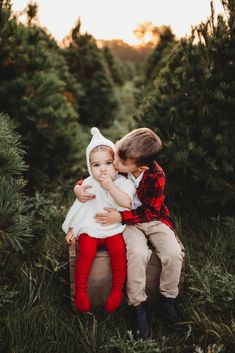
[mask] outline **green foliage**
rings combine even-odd
[[[14,301],[19,293],[20,292],[16,290],[12,290],[11,286],[9,285],[1,285],[0,290],[0,308],[1,310],[3,306],[10,305],[15,302]]]
[[[145,62],[152,51],[152,45],[147,44],[145,45],[136,46],[132,46],[124,42],[123,40],[119,39],[114,39],[112,40],[101,40],[100,42],[102,46],[107,46],[115,56],[115,57],[119,58],[122,62],[127,64],[129,63],[133,63],[137,68],[137,66],[142,67]]]
[[[228,317],[233,310],[235,302],[235,287],[234,264],[235,240],[234,233],[235,227],[234,218],[224,218],[212,219],[205,224],[201,224],[203,232],[198,232],[196,240],[192,234],[192,239],[186,243],[190,246],[186,250],[186,254],[190,255],[186,261],[187,265],[187,284],[186,295],[190,301],[195,301],[196,305],[196,310],[203,311],[205,315],[211,316],[211,313],[215,312],[223,317]],[[201,244],[203,244],[203,253],[201,250]]]
[[[113,84],[103,56],[101,50],[98,48],[94,39],[91,35],[87,34],[82,35],[80,32],[80,21],[72,31],[71,38],[71,43],[64,53],[71,72],[81,84],[83,91],[83,95],[78,99],[79,105],[79,123],[89,126],[109,126],[114,119],[116,110],[118,105],[117,100],[115,96]]]
[[[32,236],[30,226],[31,221],[31,217],[29,214],[29,204],[27,198],[23,195],[21,191],[23,188],[24,184],[22,179],[16,179],[12,178],[0,177],[1,184],[0,191],[0,230],[1,238],[0,242],[1,246],[9,244],[16,250],[23,250],[23,244],[28,241],[28,238]]]
[[[207,352],[212,345],[217,337],[216,345],[223,347],[222,352],[232,352],[235,345],[234,335],[235,329],[233,314],[235,299],[234,292],[235,294],[234,260],[233,260],[235,248],[234,225],[234,218],[222,218],[212,219],[206,222],[197,222],[195,228],[189,224],[181,224],[183,241],[186,251],[186,279],[184,297],[180,305],[185,322],[189,321],[193,332],[197,331],[201,337],[197,345],[203,351]]]
[[[58,192],[41,194],[37,193],[32,200],[33,204],[33,209],[32,213],[34,221],[33,223],[33,227],[36,237],[35,241],[31,250],[31,257],[35,255],[36,259],[39,252],[40,254],[40,260],[41,266],[51,271],[56,272],[59,268],[63,268],[65,264],[65,250],[67,247],[64,238],[64,234],[61,227],[65,216],[67,201],[69,199],[74,198],[71,184],[69,191],[67,186],[63,185],[63,189],[67,191],[67,195],[62,199],[63,194],[61,188],[55,189]],[[52,242],[54,246],[51,246]]]
[[[127,331],[127,336],[124,340],[123,337],[119,334],[117,334],[117,336],[111,338],[109,342],[104,348],[110,348],[115,350],[115,352],[122,353],[157,353],[164,352],[164,344],[166,340],[166,336],[162,338],[163,343],[161,344],[160,344],[154,340],[150,339],[146,341],[142,340],[135,340],[131,331]]]
[[[156,27],[157,35],[158,39],[158,43],[151,53],[147,59],[144,67],[143,74],[136,82],[136,86],[135,95],[136,103],[139,107],[143,102],[143,97],[147,96],[150,91],[154,88],[154,82],[160,71],[167,63],[167,59],[168,55],[176,44],[175,36],[169,26],[162,26],[160,27]]]
[[[79,91],[79,86],[69,72],[66,62],[56,44],[43,30],[36,26],[26,27],[19,23],[12,17],[9,9],[2,7],[0,11],[1,24],[0,33],[1,46],[0,65],[0,107],[3,112],[8,113],[17,124],[17,128],[20,133],[27,152],[26,161],[29,166],[27,176],[31,187],[46,188],[49,182],[58,181],[61,177],[72,172],[72,168],[78,160],[77,155],[80,140],[78,122],[77,106],[75,92]]]
[[[220,265],[215,264],[208,262],[200,271],[195,269],[192,265],[190,271],[194,280],[190,283],[189,281],[189,290],[197,299],[197,304],[200,305],[201,304],[206,305],[209,310],[217,309],[218,311],[222,308],[223,312],[228,309],[231,310],[235,302],[235,296],[234,298],[235,288],[235,276],[228,272],[225,267]]]
[[[115,143],[131,130],[135,127],[135,123],[133,119],[133,115],[136,110],[135,100],[133,92],[134,92],[134,85],[132,81],[128,81],[122,86],[116,87],[115,92],[116,90],[116,95],[120,103],[116,118],[113,122],[112,127],[103,130],[103,134],[113,141]]]
[[[34,19],[36,19],[37,14],[38,10],[38,5],[39,4],[35,3],[32,2],[28,4],[26,10],[27,15],[28,19],[28,25],[30,26],[32,23]]]
[[[0,154],[0,176],[22,175],[20,174],[27,169],[23,159],[24,155],[25,157],[25,152],[22,148],[19,135],[14,131],[15,127],[12,120],[11,120],[5,115],[1,114],[0,117],[1,130],[0,133],[0,147],[1,145]]]
[[[65,213],[74,196],[69,183],[58,188],[54,193],[36,194],[33,205],[35,241],[27,247],[27,252],[18,267],[12,285],[5,286],[0,294],[1,303],[0,310],[2,323],[0,333],[0,347],[13,351],[24,353],[35,350],[37,353],[52,352],[62,353],[68,350],[73,353],[81,352],[107,353],[142,352],[177,353],[186,352],[195,353],[197,348],[205,352],[209,352],[209,347],[223,347],[222,353],[231,353],[234,342],[235,326],[232,322],[233,303],[229,298],[234,292],[234,284],[231,280],[232,266],[231,260],[234,252],[234,243],[231,238],[234,233],[234,219],[212,220],[212,224],[206,226],[197,224],[197,232],[193,234],[188,232],[183,222],[181,225],[181,230],[186,251],[186,283],[185,294],[179,301],[179,307],[181,314],[181,320],[178,327],[174,330],[170,330],[162,325],[156,307],[151,307],[152,314],[151,318],[152,338],[146,341],[132,339],[129,312],[125,306],[112,315],[104,314],[102,308],[91,314],[79,315],[71,310],[68,273],[67,248],[61,226]],[[8,271],[13,265],[12,260],[4,263]],[[2,337],[7,334],[8,340]]]
[[[136,118],[139,126],[147,126],[155,130],[161,137],[165,145],[161,160],[162,165],[166,172],[168,183],[168,197],[174,205],[174,210],[180,214],[185,211],[193,217],[205,217],[218,214],[225,215],[231,215],[235,206],[234,161],[235,146],[234,99],[234,84],[232,78],[235,72],[234,51],[234,34],[228,23],[219,15],[217,25],[213,24],[213,13],[211,19],[195,28],[189,40],[181,40],[170,52],[164,60],[164,64],[154,82],[154,87],[144,99],[139,113]]]
[[[0,113],[0,194],[0,247],[4,248],[9,245],[16,250],[22,250],[24,244],[31,236],[31,217],[29,213],[30,202],[29,201],[22,191],[25,185],[25,182],[21,176],[22,171],[26,169],[26,167],[22,157],[25,153],[21,145],[18,134],[14,130],[14,126],[11,120],[6,116]]]
[[[184,296],[177,300],[181,319],[177,327],[170,329],[164,326],[155,307],[151,305],[151,339],[146,341],[133,339],[128,308],[124,306],[112,315],[103,313],[103,308],[88,314],[80,315],[71,310],[67,246],[61,226],[68,208],[74,198],[73,185],[86,169],[85,160],[85,148],[90,139],[89,127],[77,125],[81,103],[84,103],[89,84],[99,97],[101,82],[108,91],[113,80],[93,39],[88,35],[83,36],[75,29],[72,42],[65,60],[63,51],[45,32],[30,23],[30,29],[19,24],[11,15],[10,1],[0,1],[0,38],[1,42],[0,61],[0,104],[5,112],[11,112],[18,131],[22,132],[23,148],[12,121],[4,115],[0,115],[0,241],[1,253],[0,276],[0,352],[27,353],[31,352],[44,353],[84,352],[105,353],[157,352],[164,353],[230,353],[234,351],[235,324],[233,315],[235,286],[234,277],[235,226],[234,217],[228,217],[233,206],[234,196],[233,168],[234,164],[234,123],[232,115],[234,104],[232,77],[234,73],[234,35],[232,31],[233,20],[231,13],[233,1],[225,1],[229,15],[227,23],[221,17],[215,27],[213,20],[197,27],[189,41],[184,40],[173,47],[154,52],[151,61],[149,75],[153,89],[143,100],[139,117],[143,121],[137,123],[157,129],[166,146],[161,162],[167,173],[169,198],[174,199],[175,213],[181,216],[183,221],[178,218],[178,225],[186,251],[186,279]],[[133,94],[133,82],[128,81],[123,86],[115,86],[115,95],[122,104],[112,117],[113,123],[111,128],[104,129],[104,134],[115,141],[135,126],[132,117],[136,110]],[[53,192],[37,192],[30,200],[23,195],[25,182],[21,175],[26,172],[30,175],[31,184],[44,188],[53,187]],[[141,73],[131,63],[129,72],[132,79]],[[185,221],[185,208],[196,216],[190,218],[189,225]],[[207,218],[207,214],[217,214],[219,209],[226,217]],[[65,61],[69,58],[74,66],[71,74]],[[92,114],[96,112],[88,95]],[[78,76],[74,75],[77,67],[81,69]],[[100,86],[95,87],[93,76]],[[102,126],[103,122],[97,120],[97,125]],[[28,172],[23,158],[29,165]],[[67,176],[66,184],[61,178]],[[113,98],[113,87],[110,94]],[[28,237],[33,233],[35,238]]]
[[[102,50],[104,57],[108,67],[108,69],[112,78],[113,82],[117,84],[118,85],[123,85],[124,83],[124,70],[123,65],[122,65],[120,60],[113,55],[110,49],[106,46],[102,49]]]
[[[175,38],[175,36],[172,32],[171,28],[168,26],[163,26],[159,28],[158,33],[159,38],[157,46],[155,48],[148,58],[145,69],[145,84],[149,85],[157,76],[159,72],[163,65],[163,63],[162,65],[163,60],[172,49],[172,48],[176,43]]]
[[[223,352],[223,345],[212,344],[207,347],[206,351],[204,351],[201,347],[197,346],[195,346],[195,353],[216,353]]]

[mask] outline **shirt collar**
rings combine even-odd
[[[136,188],[138,187],[143,177],[144,171],[136,178],[134,177],[132,173],[128,173],[128,177],[134,184]]]

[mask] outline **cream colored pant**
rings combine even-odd
[[[145,292],[146,278],[146,268],[152,252],[147,245],[147,241],[149,240],[155,249],[158,256],[162,264],[162,268],[160,278],[160,291],[165,297],[176,298],[179,292],[178,287],[184,254],[184,249],[182,245],[176,237],[174,232],[166,225],[159,221],[150,221],[152,222],[138,223],[132,226],[126,226],[123,235],[126,244],[127,252],[127,292],[129,304],[135,306],[146,300],[147,296]]]

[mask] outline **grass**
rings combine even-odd
[[[178,308],[181,319],[178,325],[173,329],[165,326],[158,314],[157,307],[151,306],[151,339],[146,341],[134,340],[132,335],[129,314],[127,306],[123,306],[115,313],[111,315],[105,314],[101,308],[93,313],[81,315],[73,311],[70,300],[67,249],[62,231],[60,229],[65,210],[61,205],[66,201],[61,200],[61,196],[42,195],[35,200],[36,204],[33,208],[34,216],[36,220],[34,232],[37,237],[25,249],[24,253],[17,253],[8,248],[2,252],[2,261],[0,267],[1,280],[0,299],[0,352],[9,353],[118,353],[233,353],[235,348],[234,297],[235,289],[233,256],[234,252],[234,219],[224,219],[210,220],[205,224],[197,225],[197,231],[179,222],[178,226],[186,251],[186,274],[184,296],[179,299]]]

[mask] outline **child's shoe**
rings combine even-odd
[[[146,339],[148,338],[150,334],[149,321],[147,311],[146,301],[136,306],[132,306],[130,307],[131,311],[131,315],[133,331],[134,337],[137,339],[141,338],[142,339]]]
[[[178,316],[176,309],[176,299],[174,298],[170,298],[166,297],[161,294],[160,297],[160,308],[163,316],[167,323],[172,325],[177,323],[179,319]]]

